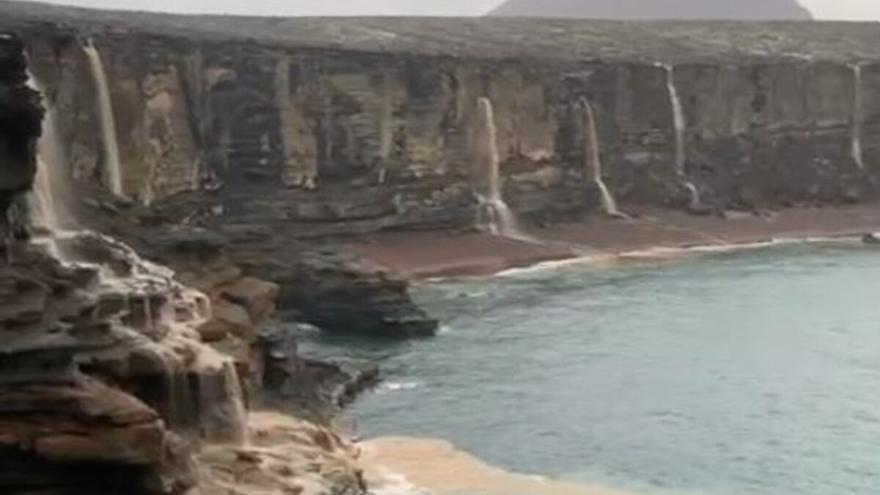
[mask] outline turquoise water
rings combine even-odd
[[[435,339],[388,346],[352,342],[357,354],[381,359],[387,383],[354,404],[362,434],[442,437],[493,463],[522,472],[603,483],[648,493],[691,493],[729,495],[878,495],[880,486],[880,250],[854,245],[813,244],[779,247],[708,256],[658,265],[605,269],[573,266],[477,281],[433,284],[419,289],[419,300],[444,322],[445,331]]]

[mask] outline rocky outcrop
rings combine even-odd
[[[255,391],[260,385],[263,367],[262,352],[258,339],[259,331],[272,323],[275,316],[278,288],[276,284],[246,275],[240,266],[228,256],[226,240],[219,235],[200,228],[177,229],[159,234],[148,232],[147,236],[154,235],[149,242],[139,242],[146,254],[175,269],[181,282],[202,292],[210,299],[212,310],[210,316],[197,327],[201,340],[235,359],[237,368],[249,392]],[[123,219],[121,230],[131,235],[139,229],[123,226],[128,220]]]
[[[0,237],[6,238],[11,235],[22,237],[24,233],[24,213],[21,203],[24,193],[29,190],[36,171],[36,141],[40,136],[43,111],[39,103],[39,94],[26,86],[27,77],[23,43],[17,38],[7,35],[0,35],[0,123],[0,196]]]
[[[136,366],[138,349],[160,348],[163,338],[177,330],[159,327],[169,320],[154,315],[145,301],[156,302],[156,311],[163,310],[171,291],[146,293],[162,284],[146,278],[131,261],[130,253],[98,237],[65,237],[63,250],[81,263],[64,263],[57,259],[56,243],[43,239],[35,243],[18,236],[0,246],[0,353],[0,491],[7,493],[150,493],[176,493],[193,483],[184,450],[157,410],[128,392],[144,384]],[[39,136],[42,113],[38,95],[24,86],[26,78],[22,44],[13,38],[0,35],[0,148],[2,217],[10,218],[10,208],[22,208],[21,197],[29,190],[34,179],[36,140]],[[128,302],[137,285],[143,306],[136,312]],[[13,231],[23,228],[24,216],[21,210],[14,217]],[[91,263],[93,257],[101,257],[104,264]],[[82,372],[87,368],[94,377]]]
[[[334,495],[362,495],[367,491],[362,472],[355,460],[357,453],[355,447],[328,428],[274,413],[259,412],[252,415],[250,422],[252,443],[247,446],[215,446],[205,449],[199,456],[203,483],[201,489],[203,494],[226,493],[233,495],[269,494]]]
[[[3,383],[0,387],[0,426],[3,432],[0,436],[0,485],[6,493],[64,493],[114,494],[122,492],[136,494],[168,493],[175,490],[174,484],[191,484],[195,481],[185,472],[187,460],[175,448],[176,439],[172,437],[155,411],[131,396],[85,376],[74,376],[65,381],[24,384]]]
[[[196,230],[150,243],[192,270],[182,276],[225,303],[213,314],[208,295],[181,284],[172,270],[142,259],[126,244],[90,231],[55,231],[41,227],[32,238],[8,238],[0,246],[0,410],[0,492],[13,495],[86,493],[97,495],[194,495],[221,490],[230,493],[299,493],[360,495],[366,490],[351,447],[328,429],[283,416],[256,415],[248,425],[239,371],[249,371],[250,355],[236,360],[221,351],[229,340],[250,344],[256,341],[255,324],[273,316],[278,286],[244,275],[222,255],[221,245]],[[39,120],[36,127],[0,128],[4,189],[0,189],[4,212],[32,188]],[[23,88],[24,58],[10,54],[23,47],[16,39],[0,36],[0,52],[11,56],[0,58],[0,73],[13,75],[0,86],[0,115],[40,116],[39,98]],[[6,109],[9,94],[23,98]],[[18,213],[16,228],[24,227],[25,215]],[[240,447],[251,434],[254,440],[251,448]],[[124,202],[95,202],[99,207]],[[44,209],[43,197],[32,200]]]
[[[266,404],[280,403],[288,405],[292,404],[318,418],[334,417],[361,392],[375,385],[379,380],[378,364],[368,361],[314,354],[300,349],[297,342],[302,336],[319,331],[316,327],[306,324],[286,323],[261,334],[265,366],[263,378],[262,400]]]
[[[191,483],[184,440],[239,441],[243,434],[244,406],[236,371],[230,359],[201,343],[197,330],[210,308],[205,296],[175,283],[171,271],[139,260],[129,248],[97,234],[73,233],[52,239],[41,238],[34,242],[9,244],[4,254],[11,261],[0,268],[0,350],[3,378],[0,382],[1,417],[9,436],[4,443],[3,455],[18,459],[23,455],[35,457],[35,463],[60,464],[59,480],[47,479],[47,490],[63,490],[68,480],[63,467],[72,463],[117,466],[144,474],[134,485],[151,484],[150,493],[173,493]],[[105,483],[99,480],[70,481],[80,483]],[[7,474],[0,474],[0,485]]]
[[[624,23],[593,21],[485,19],[447,21],[434,19],[243,19],[104,12],[9,2],[0,5],[0,23],[24,37],[36,76],[47,89],[47,102],[57,110],[59,133],[70,162],[67,172],[90,197],[104,186],[103,141],[117,135],[123,194],[131,201],[103,201],[97,206],[121,217],[117,233],[163,260],[162,236],[200,228],[222,240],[225,258],[206,268],[173,265],[218,303],[217,319],[202,328],[205,338],[248,348],[248,321],[258,325],[266,304],[245,299],[264,299],[275,290],[246,277],[255,277],[278,285],[278,309],[298,311],[300,319],[330,330],[404,336],[428,333],[433,324],[409,300],[404,282],[342,254],[322,254],[365,232],[472,228],[480,221],[482,170],[475,170],[474,154],[483,147],[477,101],[487,101],[493,109],[501,198],[520,219],[542,223],[600,213],[607,192],[624,213],[629,207],[679,208],[702,214],[875,201],[880,154],[880,58],[874,25],[839,25],[828,23]],[[583,120],[583,101],[592,107],[603,178],[597,181],[583,165],[591,150]],[[96,107],[96,79],[108,80],[113,119],[101,119]],[[86,37],[92,41],[105,73],[100,79],[82,49]],[[115,121],[115,134],[100,131],[107,120]]]
[[[496,16],[543,17],[608,19],[699,19],[772,20],[807,20],[812,18],[811,13],[796,0],[760,0],[732,2],[724,0],[655,0],[648,2],[637,0],[614,1],[608,0],[556,0],[552,1],[520,0],[509,0],[489,13]]]
[[[396,278],[384,268],[361,257],[344,255],[334,251],[308,250],[299,253],[294,260],[263,261],[253,267],[256,272],[279,282],[282,288],[279,301],[280,307],[288,311],[288,317],[313,324],[324,330],[343,333],[359,333],[393,338],[431,336],[436,330],[438,324],[414,303],[407,292],[408,283],[404,280]]]

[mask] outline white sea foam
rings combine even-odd
[[[411,390],[422,387],[424,385],[422,382],[414,381],[408,381],[400,382],[388,381],[380,384],[377,388],[377,392],[381,393],[384,392],[391,392]]]
[[[384,468],[379,468],[377,474],[371,481],[370,492],[374,495],[430,495],[434,492],[418,487],[413,484],[404,476]]]

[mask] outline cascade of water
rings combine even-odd
[[[35,175],[33,188],[29,200],[33,223],[51,231],[57,229],[59,225],[57,214],[57,210],[51,184],[50,172],[46,163],[38,155],[37,162],[37,170]]]
[[[852,66],[853,74],[852,117],[851,140],[851,153],[853,161],[859,169],[864,170],[865,168],[862,145],[862,136],[863,114],[862,105],[863,101],[862,94],[862,67],[857,63]]]
[[[588,99],[582,97],[580,101],[584,113],[585,139],[585,172],[590,176],[600,193],[603,211],[610,216],[617,217],[624,216],[620,211],[612,194],[602,178],[602,167],[599,148],[599,141],[597,127],[594,110]]]
[[[151,332],[155,330],[155,325],[153,315],[153,310],[151,300],[149,294],[145,294],[143,298],[143,308],[145,319],[145,326],[147,330]]]
[[[234,442],[241,444],[247,444],[249,439],[247,429],[247,412],[242,391],[243,389],[237,371],[233,362],[227,361],[223,367],[223,381],[225,386],[226,404],[228,409],[228,413],[230,419],[229,423],[232,427],[231,437]]]
[[[499,236],[523,240],[529,238],[521,232],[515,216],[503,199],[500,178],[500,156],[498,148],[497,132],[492,101],[486,97],[480,97],[478,103],[480,120],[480,141],[478,145],[478,166],[485,175],[487,186],[486,194],[478,194],[481,205],[488,214],[490,232]]]
[[[244,443],[247,430],[245,402],[234,359],[200,342],[198,329],[211,315],[210,301],[206,295],[183,286],[174,280],[174,271],[142,259],[128,246],[100,234],[77,232],[60,232],[55,236],[70,262],[80,266],[92,265],[98,269],[99,278],[93,290],[100,301],[102,295],[109,295],[114,299],[123,296],[122,307],[111,330],[117,339],[148,363],[139,365],[135,373],[147,374],[130,377],[145,383],[150,379],[159,380],[158,389],[146,391],[157,403],[153,404],[174,429],[185,429],[198,426],[205,441]],[[93,310],[93,318],[101,320],[100,310],[108,306],[97,304]],[[132,311],[143,311],[143,318],[130,318]]]
[[[690,204],[692,208],[700,207],[701,201],[698,188],[686,177],[685,131],[686,127],[685,118],[679,94],[675,83],[674,68],[669,65],[659,64],[666,70],[666,83],[673,115],[673,122],[675,134],[675,172],[681,182],[688,191],[690,196]]]
[[[685,149],[684,144],[685,120],[680,98],[675,84],[674,71],[673,67],[668,65],[662,65],[666,71],[666,83],[673,115],[673,122],[675,134],[675,173],[681,176],[685,176]]]
[[[115,120],[107,77],[100,54],[90,39],[83,46],[83,50],[88,58],[95,85],[102,137],[104,166],[106,185],[115,195],[123,196],[122,178]]]
[[[38,143],[37,171],[34,181],[34,187],[30,199],[31,208],[34,222],[39,225],[49,230],[57,230],[62,224],[61,200],[62,183],[57,173],[66,169],[66,159],[57,130],[54,109],[46,101],[44,96],[43,104],[46,111],[43,122],[41,138]],[[47,94],[39,83],[29,72],[28,85],[42,95]]]
[[[380,147],[379,151],[380,159],[378,178],[378,184],[384,184],[387,174],[388,161],[391,156],[394,143],[393,114],[393,100],[391,76],[386,74],[383,79],[383,84],[379,128],[380,126]]]

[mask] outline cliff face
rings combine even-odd
[[[19,39],[9,36],[0,36],[0,118],[0,237],[23,233],[21,211],[16,205],[30,188],[34,178],[36,161],[36,142],[40,135],[43,112],[39,102],[39,95],[25,85],[27,78],[23,44]]]
[[[812,18],[811,14],[795,0],[760,0],[732,2],[721,0],[624,0],[620,1],[600,0],[555,0],[550,2],[531,0],[509,0],[489,14],[496,16],[548,17],[608,19],[721,19],[744,20],[807,20]]]
[[[305,257],[299,239],[396,229],[469,228],[476,224],[492,178],[476,158],[488,133],[477,102],[487,97],[492,111],[502,198],[522,218],[548,219],[599,211],[602,203],[594,171],[586,166],[591,152],[584,100],[594,109],[602,179],[623,210],[635,205],[685,208],[697,213],[872,201],[880,153],[880,57],[874,25],[819,23],[634,23],[500,19],[468,20],[394,19],[241,19],[106,13],[5,3],[2,24],[21,33],[27,43],[35,75],[46,86],[69,162],[68,174],[95,187],[109,182],[95,60],[83,51],[88,39],[95,45],[108,85],[124,195],[154,206],[138,224],[200,225],[221,235],[246,271],[281,283],[281,308],[310,312],[313,323],[345,327],[350,320],[329,318],[338,310],[353,311],[350,301],[371,298],[380,311],[362,311],[358,319],[373,327],[421,334],[427,319],[409,306],[403,285],[378,269],[347,260],[335,283],[325,283],[327,253]]]
[[[327,21],[322,32],[306,19],[288,42],[275,38],[275,30],[249,44],[231,35],[221,40],[217,21],[170,17],[166,27],[189,21],[196,35],[153,33],[123,25],[106,31],[100,24],[34,25],[21,21],[37,77],[50,88],[50,102],[58,111],[73,176],[90,183],[102,181],[101,128],[95,95],[95,76],[80,44],[88,36],[96,45],[109,81],[125,194],[143,200],[161,199],[182,191],[212,191],[217,220],[225,224],[256,224],[288,229],[290,235],[471,224],[475,205],[472,160],[478,128],[477,99],[486,95],[494,107],[505,197],[518,213],[587,209],[593,202],[583,172],[585,149],[580,99],[586,97],[595,109],[605,178],[621,202],[666,204],[675,199],[676,128],[669,83],[679,95],[683,114],[683,151],[688,176],[718,208],[852,200],[867,194],[875,157],[879,53],[869,41],[876,28],[854,24],[846,42],[826,40],[842,25],[681,25],[491,21],[453,29],[453,21],[388,21],[381,30],[371,21]],[[467,38],[443,52],[436,42],[460,29]],[[860,133],[865,169],[853,162],[852,133]],[[563,37],[527,46],[544,33]],[[504,39],[523,40],[520,48],[505,47]],[[361,51],[351,33],[364,37]]]

